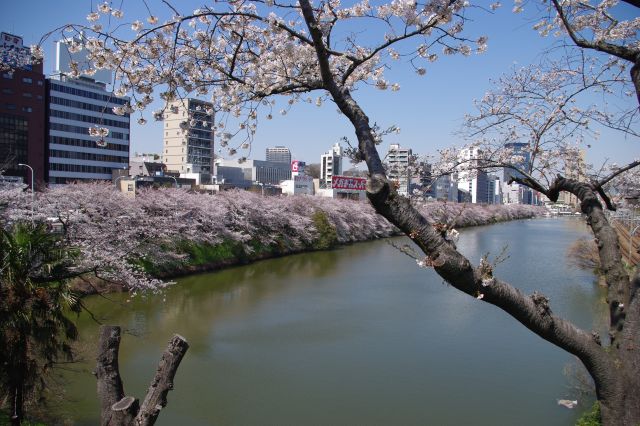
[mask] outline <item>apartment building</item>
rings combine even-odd
[[[196,174],[200,175],[199,183],[207,184],[211,182],[211,176],[215,175],[214,166],[214,133],[212,129],[214,121],[211,103],[195,99],[185,99],[171,103],[164,115],[164,126],[162,159],[168,171],[178,172],[182,175],[191,175]]]

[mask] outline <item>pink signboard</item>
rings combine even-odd
[[[366,178],[353,177],[341,176],[334,175],[332,178],[332,188],[335,189],[361,190],[362,191],[366,190]]]

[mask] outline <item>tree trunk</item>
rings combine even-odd
[[[125,396],[122,382],[119,371],[118,356],[121,334],[120,327],[103,325],[100,329],[97,360],[97,364],[94,374],[97,379],[97,391],[101,406],[101,425],[113,425],[112,420],[113,412],[110,408]]]
[[[167,348],[163,354],[158,366],[156,373],[148,390],[147,394],[136,418],[136,424],[143,426],[153,425],[159,414],[161,409],[167,405],[167,395],[169,391],[173,389],[173,379],[181,361],[189,346],[187,342],[182,336],[176,335],[170,340]]]
[[[176,335],[171,339],[161,359],[156,373],[141,407],[138,400],[131,396],[124,396],[123,386],[118,367],[118,354],[120,342],[120,327],[102,325],[100,331],[96,369],[94,373],[97,378],[97,388],[101,406],[101,425],[105,426],[148,425],[153,425],[157,419],[161,409],[167,405],[167,393],[173,389],[173,379],[181,361],[189,346],[183,337]]]

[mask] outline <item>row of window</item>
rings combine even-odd
[[[91,166],[87,165],[68,164],[56,163],[50,163],[49,168],[50,172],[51,171],[73,172],[86,173],[107,174],[111,174],[114,168],[112,167]]]
[[[53,130],[62,131],[84,135],[88,135],[88,127],[84,127],[68,125],[59,123],[50,123],[50,129]],[[118,132],[110,132],[109,137],[116,139],[125,140],[129,140],[129,133],[126,134]]]
[[[51,136],[49,140],[51,144],[58,144],[68,146],[75,146],[87,148],[96,148],[97,146],[95,140],[86,140],[78,139],[56,136]],[[112,143],[108,143],[104,149],[125,152],[129,152],[129,147],[126,145],[116,144]]]
[[[26,84],[33,84],[33,79],[29,77],[22,77],[22,82]],[[6,72],[2,74],[2,75],[4,79],[13,79],[14,76],[13,73]],[[36,80],[36,82],[38,86],[42,86],[44,84],[43,80]]]
[[[96,99],[97,100],[114,103],[114,104],[123,105],[127,103],[126,99],[119,98],[114,95],[105,95],[73,87],[65,86],[51,81],[51,91],[55,91],[69,94],[86,98]]]
[[[1,114],[0,117],[0,129],[10,129],[15,132],[22,131],[26,132],[28,129],[28,122],[25,118],[11,115]]]
[[[128,155],[124,157],[123,156],[109,155],[91,153],[74,151],[54,150],[50,150],[50,158],[62,158],[83,160],[94,161],[107,162],[120,163],[128,165]]]
[[[8,110],[15,111],[17,110],[17,106],[16,104],[6,103],[5,105],[4,103],[4,108]],[[22,112],[26,112],[29,113],[33,111],[33,108],[28,106],[22,106],[21,109]]]
[[[56,110],[52,109],[50,112],[50,117],[56,117],[65,119],[78,121],[105,126],[117,127],[127,129],[129,129],[129,123],[127,122],[119,121],[103,118],[91,116],[69,112]]]
[[[97,105],[74,100],[67,99],[54,96],[50,96],[50,103],[79,109],[84,110],[92,111],[110,115],[118,116],[113,112],[112,108],[102,105]],[[129,117],[128,112],[122,117]]]

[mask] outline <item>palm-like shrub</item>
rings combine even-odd
[[[68,286],[68,279],[75,274],[73,268],[75,253],[66,246],[60,237],[48,231],[46,225],[27,222],[17,222],[7,229],[0,229],[0,348],[0,397],[8,406],[13,424],[19,424],[24,416],[24,407],[30,401],[37,400],[46,386],[47,373],[56,362],[70,359],[72,355],[70,343],[77,335],[76,326],[65,314],[71,311],[80,311],[80,301]]]

